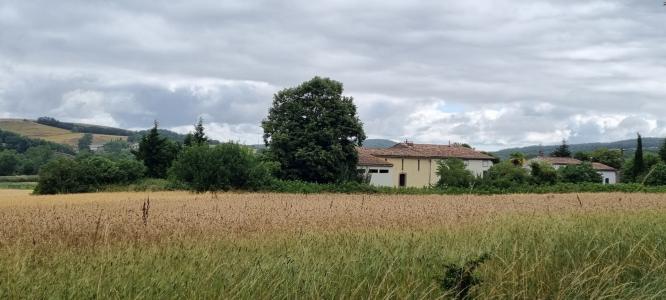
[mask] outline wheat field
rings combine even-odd
[[[448,298],[452,295],[438,284],[445,264],[462,263],[485,253],[491,257],[476,273],[484,281],[471,290],[477,298],[621,298],[654,299],[666,296],[666,200],[660,194],[596,194],[461,196],[344,195],[338,194],[305,195],[248,193],[194,194],[185,192],[109,193],[44,196],[32,196],[28,191],[0,190],[0,298],[328,298]]]

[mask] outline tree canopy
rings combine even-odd
[[[572,155],[566,140],[562,140],[562,144],[552,153],[551,154],[552,157],[571,157],[571,155]]]
[[[366,137],[356,111],[352,97],[343,96],[343,84],[327,78],[316,77],[296,87],[284,89],[274,95],[273,104],[266,119],[262,123],[265,144],[268,148],[268,155],[281,165],[277,174],[284,179],[297,180],[324,183],[345,181],[356,177],[356,168],[358,157],[355,147],[360,146]]]
[[[179,146],[166,138],[161,137],[158,131],[158,123],[155,122],[154,127],[145,135],[140,140],[138,150],[132,152],[137,159],[143,162],[147,170],[147,176],[155,178],[162,178],[166,177],[167,171],[171,164],[178,154]]]

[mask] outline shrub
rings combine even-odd
[[[68,193],[91,192],[97,190],[106,185],[123,184],[127,184],[135,181],[143,177],[145,173],[145,167],[139,161],[125,160],[114,161],[105,157],[94,155],[86,155],[76,159],[60,158],[54,160],[48,163],[41,169],[38,184],[35,190],[36,194],[53,194]]]
[[[645,185],[653,186],[666,185],[666,164],[662,162],[660,162],[653,167],[644,180]]]
[[[16,172],[19,164],[19,160],[17,156],[15,151],[10,151],[4,150],[6,151],[0,151],[0,176],[14,175]]]
[[[507,188],[516,185],[526,184],[529,180],[529,175],[526,169],[521,166],[523,165],[516,165],[509,161],[505,161],[494,165],[488,170],[488,174],[482,181],[484,184],[502,188]]]
[[[531,174],[533,183],[538,184],[553,184],[557,182],[557,171],[550,163],[542,161],[535,161],[530,164]]]
[[[559,169],[558,172],[562,181],[572,183],[583,183],[587,182],[592,183],[601,183],[603,178],[597,171],[593,168],[591,163],[584,162],[584,163],[577,165],[568,165]]]
[[[437,174],[440,178],[437,185],[440,187],[469,187],[473,183],[475,178],[471,172],[467,170],[463,161],[455,158],[443,160],[438,161]]]
[[[214,147],[206,145],[187,147],[174,162],[169,172],[170,178],[174,181],[183,183],[191,189],[197,192],[216,191],[224,191],[232,189],[238,189],[257,190],[270,184],[272,166],[268,163],[260,161],[249,148],[235,143],[225,143]]]

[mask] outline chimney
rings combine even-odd
[[[406,139],[405,142],[406,145],[409,146],[413,146],[414,144],[413,142]]]

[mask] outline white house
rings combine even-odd
[[[602,184],[617,184],[618,175],[618,170],[614,168],[601,163],[593,162],[592,166],[602,177]],[[559,169],[561,167],[569,165],[577,165],[582,164],[582,161],[573,158],[563,157],[550,157],[540,156],[535,158],[528,161],[528,167],[530,162],[535,161],[544,161],[552,164],[555,169]]]

